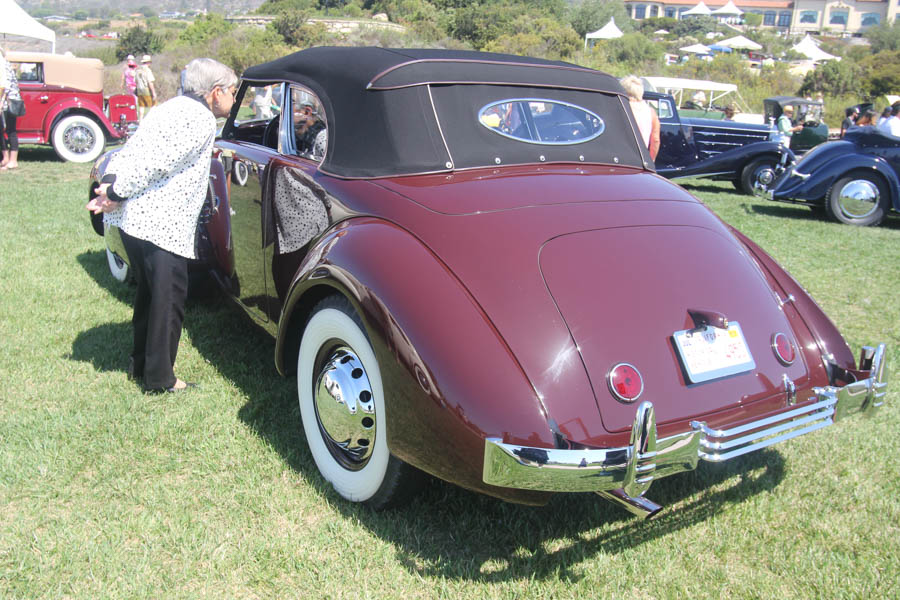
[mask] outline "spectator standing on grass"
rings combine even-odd
[[[138,97],[139,113],[139,120],[143,119],[145,113],[145,109],[149,111],[156,103],[157,96],[154,84],[156,79],[150,67],[152,60],[150,55],[144,54],[141,60],[141,67],[137,69],[135,77],[136,85],[136,93]]]
[[[126,91],[128,93],[135,94],[136,84],[135,76],[136,78],[137,67],[134,56],[129,54],[126,59],[126,66],[123,71],[122,78],[122,86]]]
[[[2,161],[0,161],[0,171],[7,171],[18,167],[18,136],[16,130],[17,115],[11,109],[12,103],[17,103],[20,109],[23,105],[15,72],[10,62],[6,61],[4,52],[0,49],[0,151],[2,151]]]
[[[210,161],[216,130],[216,117],[227,117],[232,107],[238,79],[230,68],[209,58],[191,60],[186,69],[185,94],[172,98],[150,113],[137,131],[110,160],[96,197],[85,206],[95,214],[104,213],[104,223],[118,227],[137,283],[133,314],[134,342],[128,374],[142,381],[146,393],[178,392],[192,386],[174,375],[174,366],[181,334],[188,283],[187,260],[196,258],[195,241],[198,218],[206,196]]]
[[[850,107],[845,110],[845,119],[842,121],[840,133],[840,137],[843,138],[847,130],[851,128],[855,123],[859,115],[859,109],[856,107]]]
[[[777,128],[780,135],[780,141],[783,146],[789,147],[791,138],[794,133],[802,130],[804,126],[800,125],[794,126],[792,121],[794,112],[794,109],[792,105],[787,105],[783,107],[783,112],[777,122]]]
[[[660,124],[656,112],[648,103],[643,100],[643,86],[639,78],[633,75],[623,78],[620,82],[625,90],[629,97],[629,104],[644,142],[649,151],[651,159],[655,161],[660,145]]]

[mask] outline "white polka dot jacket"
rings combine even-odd
[[[216,129],[216,120],[203,99],[187,95],[176,97],[149,111],[136,132],[119,152],[115,153],[109,163],[102,182],[112,182],[108,192],[110,199],[122,202],[120,208],[104,215],[105,223],[118,227],[133,237],[147,241],[180,256],[195,258],[195,237],[198,217],[206,196],[211,155]]]

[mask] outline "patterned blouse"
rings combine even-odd
[[[133,237],[150,242],[177,255],[195,259],[195,240],[197,221],[206,196],[212,148],[216,130],[216,120],[203,99],[190,95],[174,97],[150,111],[141,123],[138,130],[118,153],[112,156],[102,182],[113,182],[108,191],[109,199],[122,202],[120,208],[104,215],[104,221],[121,229]]]
[[[9,91],[7,98],[18,100],[22,99],[20,94],[15,71],[11,63],[0,56],[0,89]],[[0,106],[0,110],[5,110],[7,107],[7,103],[4,98],[3,106]]]

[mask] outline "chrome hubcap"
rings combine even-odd
[[[71,151],[77,153],[83,153],[89,150],[94,145],[94,137],[90,129],[82,125],[72,125],[65,130],[64,137],[65,146]]]
[[[868,180],[853,180],[848,183],[841,189],[838,201],[841,213],[848,218],[853,219],[857,219],[864,218],[872,214],[877,208],[879,203],[880,195],[878,188],[874,183]]]
[[[358,470],[365,466],[373,452],[377,426],[375,404],[369,380],[361,361],[350,348],[342,346],[330,352],[319,371],[314,391],[316,413],[320,432],[334,458],[347,469]]]
[[[774,182],[776,175],[774,170],[771,166],[766,166],[757,171],[753,188],[765,190]]]

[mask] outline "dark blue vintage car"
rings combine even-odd
[[[657,111],[660,121],[660,149],[655,161],[657,172],[666,178],[705,177],[731,181],[737,189],[752,194],[756,188],[768,189],[784,165],[794,160],[794,154],[774,139],[774,129],[767,125],[703,118],[681,118],[673,97],[668,94],[646,91],[644,97]]]
[[[886,134],[871,126],[850,128],[843,139],[825,143],[811,150],[798,162],[783,173],[768,194],[773,200],[806,203],[816,207],[823,207],[829,216],[840,222],[852,225],[867,226],[879,224],[891,209],[900,211],[900,138]]]

